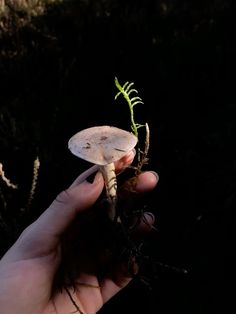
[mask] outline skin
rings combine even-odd
[[[61,237],[73,221],[77,214],[90,208],[95,202],[101,193],[104,187],[104,182],[101,173],[97,173],[93,182],[89,183],[85,179],[90,172],[89,170],[77,178],[68,189],[60,193],[45,212],[33,223],[25,229],[16,242],[3,257],[0,262],[0,306],[2,314],[68,314],[74,312],[75,308],[68,295],[65,290],[54,294],[52,292],[52,286],[54,278],[61,260],[60,241]],[[129,283],[131,279],[123,265],[117,265],[98,282],[96,274],[81,273],[78,279],[79,282],[89,284],[87,285],[79,285],[75,291],[71,289],[70,293],[84,314],[94,314],[112,297]],[[145,172],[139,175],[136,189],[138,193],[145,193],[151,190],[156,186],[158,179],[157,175],[152,172]],[[116,172],[120,171],[132,163],[134,156],[133,151],[116,163]],[[154,221],[149,214],[146,218],[150,220],[150,226]]]

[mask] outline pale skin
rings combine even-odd
[[[58,268],[61,259],[60,244],[61,237],[65,231],[70,225],[78,213],[84,211],[93,205],[101,193],[104,187],[104,182],[101,173],[97,173],[92,184],[85,180],[86,176],[86,171],[76,179],[68,189],[59,194],[49,207],[35,222],[25,229],[19,238],[3,257],[0,261],[0,308],[2,314],[68,314],[75,311],[75,307],[68,296],[67,292],[64,290],[55,294],[52,293],[52,288],[53,280]],[[82,273],[78,279],[78,281],[89,285],[80,285],[75,292],[72,288],[70,291],[74,300],[79,306],[81,311],[85,314],[95,314],[103,305],[106,302],[129,283],[132,279],[122,267],[114,267],[113,271],[106,275],[99,282],[95,274],[90,274]],[[153,189],[157,185],[158,177],[152,172],[145,172],[139,175],[136,188],[138,193],[144,193]],[[132,163],[134,156],[132,152],[115,163],[117,173]],[[155,221],[150,221],[150,225],[154,222]]]

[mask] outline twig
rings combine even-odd
[[[17,189],[18,187],[18,186],[12,183],[11,182],[5,175],[4,171],[3,170],[3,166],[1,162],[0,165],[0,176],[4,182],[5,182],[7,186],[13,188],[13,189]]]
[[[32,181],[31,188],[28,200],[26,207],[28,209],[30,207],[34,197],[37,184],[39,168],[40,166],[40,162],[38,157],[38,155],[34,161],[33,172],[33,177]]]
[[[146,135],[144,151],[140,151],[139,149],[138,156],[138,164],[136,168],[135,174],[137,175],[141,173],[141,170],[144,164],[147,164],[148,160],[147,156],[149,151],[150,143],[150,130],[147,122],[145,125],[146,131]]]

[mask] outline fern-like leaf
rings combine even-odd
[[[131,93],[139,94],[138,93],[137,89],[131,88],[134,84],[132,81],[131,83],[127,81],[123,86],[121,86],[117,78],[115,76],[115,84],[119,91],[115,96],[115,100],[122,94],[129,106],[130,111],[131,123],[131,129],[136,137],[138,137],[138,128],[142,127],[145,125],[137,124],[134,119],[134,114],[133,107],[138,104],[144,104],[140,96],[135,96],[131,98]]]

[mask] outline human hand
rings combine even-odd
[[[78,214],[83,212],[94,204],[102,192],[104,185],[103,179],[100,173],[96,174],[94,181],[90,183],[85,180],[91,171],[88,171],[79,176],[69,188],[58,195],[51,205],[36,221],[26,228],[16,242],[3,257],[0,262],[0,306],[2,314],[47,314],[51,313],[64,314],[74,312],[75,306],[64,289],[62,292],[53,293],[53,287],[54,279],[61,261],[61,238]],[[75,291],[71,289],[70,294],[78,305],[81,313],[92,314],[96,313],[102,306],[107,301],[130,282],[131,278],[122,268],[117,267],[113,270],[113,274],[106,274],[99,282],[96,274],[80,273],[79,281],[87,284],[79,286]],[[157,177],[151,172],[145,172],[139,175],[136,187],[137,192],[142,193],[152,190],[157,185]],[[132,163],[134,156],[132,152],[116,163],[116,170],[119,171],[123,168]]]

